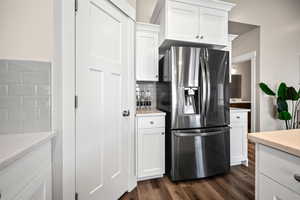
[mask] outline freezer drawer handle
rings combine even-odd
[[[294,177],[297,182],[300,182],[300,175],[299,174],[295,174]]]
[[[224,133],[226,132],[223,131],[216,131],[216,132],[196,133],[175,133],[176,136],[182,137],[186,137],[201,136],[210,136],[219,134]]]

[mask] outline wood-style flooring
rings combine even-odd
[[[255,192],[255,151],[254,144],[249,143],[248,153],[249,157],[249,167],[241,166],[234,166],[228,174],[207,179],[175,183],[171,182],[166,176],[160,179],[150,180],[139,182],[137,188],[131,192],[124,195],[120,200],[254,200]]]

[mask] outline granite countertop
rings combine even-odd
[[[300,157],[300,129],[297,129],[293,130],[283,130],[266,132],[254,133],[249,133],[248,135],[248,139],[253,142],[256,143],[262,144],[288,153],[296,156]]]
[[[156,115],[166,115],[166,113],[158,110],[156,109],[150,109],[152,110],[148,109],[140,109],[136,110],[136,116],[140,116],[151,115],[151,116]]]
[[[45,143],[52,139],[56,135],[52,132],[42,132],[40,133],[34,133],[12,134],[6,134],[0,135],[0,170],[1,170],[31,151],[36,147]]]

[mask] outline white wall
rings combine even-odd
[[[234,74],[239,74],[242,76],[241,87],[241,97],[243,101],[251,101],[251,62],[250,60],[248,61],[234,64],[233,67],[235,70],[236,68],[236,73]]]
[[[245,23],[259,25],[260,27],[260,75],[259,80],[267,83],[273,88],[277,87],[280,82],[283,81],[290,85],[297,86],[299,79],[299,64],[298,57],[300,50],[300,25],[299,21],[300,17],[300,0],[253,0],[249,1],[241,0],[225,0],[229,2],[237,3],[237,6],[230,12],[230,20]],[[266,96],[261,94],[260,101],[260,126],[261,130],[270,130],[284,128],[283,122],[274,119],[274,108],[270,106],[271,100]]]
[[[1,29],[0,34],[0,59],[22,59],[27,60],[50,61],[52,56],[53,30],[53,9],[52,0],[0,0],[0,25]]]
[[[232,43],[232,54],[233,58],[252,52],[256,51],[256,118],[255,116],[256,124],[256,130],[260,130],[260,100],[261,92],[258,86],[258,84],[260,81],[260,28],[257,28],[253,30],[243,34],[236,38]]]

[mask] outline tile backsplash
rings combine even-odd
[[[11,60],[0,60],[0,134],[11,133],[21,133],[32,132],[51,131],[51,64],[47,62]]]
[[[152,99],[152,106],[150,107],[155,108],[156,108],[156,83],[154,82],[137,82],[136,84],[136,88],[139,88],[141,92],[142,91],[146,92],[148,90],[150,91]]]

